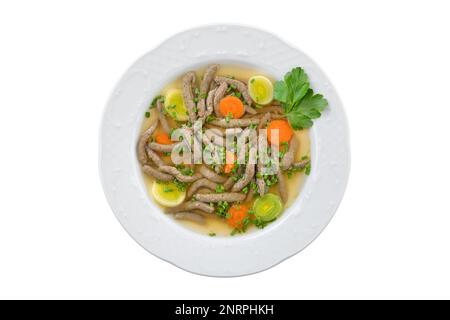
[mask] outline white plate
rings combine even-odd
[[[216,25],[197,28],[175,35],[134,63],[118,83],[106,106],[101,127],[99,163],[102,183],[108,201],[117,218],[129,234],[149,252],[185,270],[203,275],[216,276],[237,276],[250,274],[267,269],[302,250],[317,237],[331,219],[343,196],[349,175],[350,157],[347,121],[342,105],[331,83],[317,65],[303,53],[271,34],[257,29],[233,25]],[[297,200],[279,219],[262,230],[238,237],[209,237],[189,230],[166,216],[150,199],[145,188],[136,156],[136,146],[144,113],[152,99],[163,86],[184,72],[212,62],[225,63],[238,63],[264,70],[279,79],[294,66],[302,66],[311,79],[311,86],[328,100],[329,106],[320,119],[316,120],[310,132],[311,144],[312,170]]]

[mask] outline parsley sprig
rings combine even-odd
[[[280,101],[286,116],[293,129],[298,130],[306,128],[310,128],[313,124],[313,119],[316,119],[320,117],[322,112],[328,104],[327,100],[320,94],[314,94],[313,90],[310,87],[308,76],[302,68],[296,67],[286,74],[283,80],[276,82],[274,88],[274,98],[279,101]]]

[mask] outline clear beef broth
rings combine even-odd
[[[214,214],[204,214],[206,222],[201,224],[185,220],[175,220],[179,223],[187,228],[205,235],[214,234],[218,236],[229,236],[233,229],[227,223],[225,219],[219,217]],[[255,74],[264,75],[270,79],[275,80],[271,76],[257,70],[235,65],[221,65],[216,75],[231,76],[246,83],[249,78]],[[288,198],[283,211],[284,211],[295,202],[301,190],[305,177],[304,172],[297,172],[290,177],[284,172],[288,194]],[[295,161],[299,161],[306,156],[310,157],[310,140],[308,130],[293,131],[299,143],[299,147],[295,156]],[[181,76],[164,87],[160,94],[163,95],[169,90],[173,88],[182,89],[182,74]],[[156,119],[155,115],[156,111],[151,109],[149,118],[144,118],[141,129],[141,133],[148,129]],[[150,191],[155,179],[143,173],[144,182],[150,197],[152,197]],[[269,192],[279,195],[277,185],[270,187]],[[198,81],[203,76],[204,68],[197,70],[196,71]],[[167,117],[172,128],[180,125],[169,117]],[[160,154],[161,158],[167,163],[171,163],[170,156],[164,156]],[[257,228],[251,224],[246,232],[251,232]],[[155,134],[163,131],[160,124],[159,124],[156,130]],[[256,198],[256,195],[253,200],[246,204],[251,207]],[[208,193],[214,192],[209,190],[200,190],[199,193],[205,192]],[[159,205],[162,209],[160,214],[164,214],[164,207]],[[158,204],[152,199],[156,205]]]

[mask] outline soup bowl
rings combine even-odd
[[[105,195],[116,217],[125,229],[141,246],[154,255],[183,269],[197,274],[222,277],[252,274],[269,268],[302,250],[318,236],[333,216],[343,196],[349,175],[350,161],[350,151],[347,121],[342,105],[332,84],[318,66],[306,55],[270,33],[255,28],[233,25],[216,25],[196,28],[175,35],[142,57],[131,66],[115,87],[106,105],[101,126],[99,160],[100,175]],[[153,98],[163,87],[188,70],[197,69],[211,63],[240,65],[261,70],[279,80],[286,72],[297,66],[301,66],[309,76],[312,88],[326,97],[329,105],[309,131],[311,143],[311,173],[306,179],[302,189],[294,203],[285,210],[280,218],[263,229],[232,237],[209,237],[186,228],[169,217],[151,199],[145,186],[136,153],[136,145],[139,138],[143,116]]]

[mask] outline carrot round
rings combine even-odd
[[[238,229],[242,229],[244,226],[244,220],[246,217],[249,209],[246,205],[240,204],[236,205],[234,205],[230,208],[228,212],[229,216],[227,223],[232,227]]]
[[[165,145],[173,143],[167,133],[160,133],[155,136],[155,141],[160,144],[165,144]]]
[[[236,156],[234,153],[227,151],[226,152],[226,162],[224,168],[224,173],[230,174],[233,169],[235,165]]]
[[[245,111],[244,106],[241,100],[238,98],[234,96],[228,96],[220,100],[219,107],[220,113],[225,117],[229,116],[230,115],[235,119],[239,118],[243,116]]]
[[[267,134],[268,142],[272,144],[271,139],[272,131],[274,135],[275,133],[276,135],[276,130],[278,130],[279,140],[278,138],[278,143],[280,144],[284,142],[289,142],[293,135],[293,131],[288,121],[284,120],[272,120],[267,127]],[[276,143],[275,140],[274,143]]]

